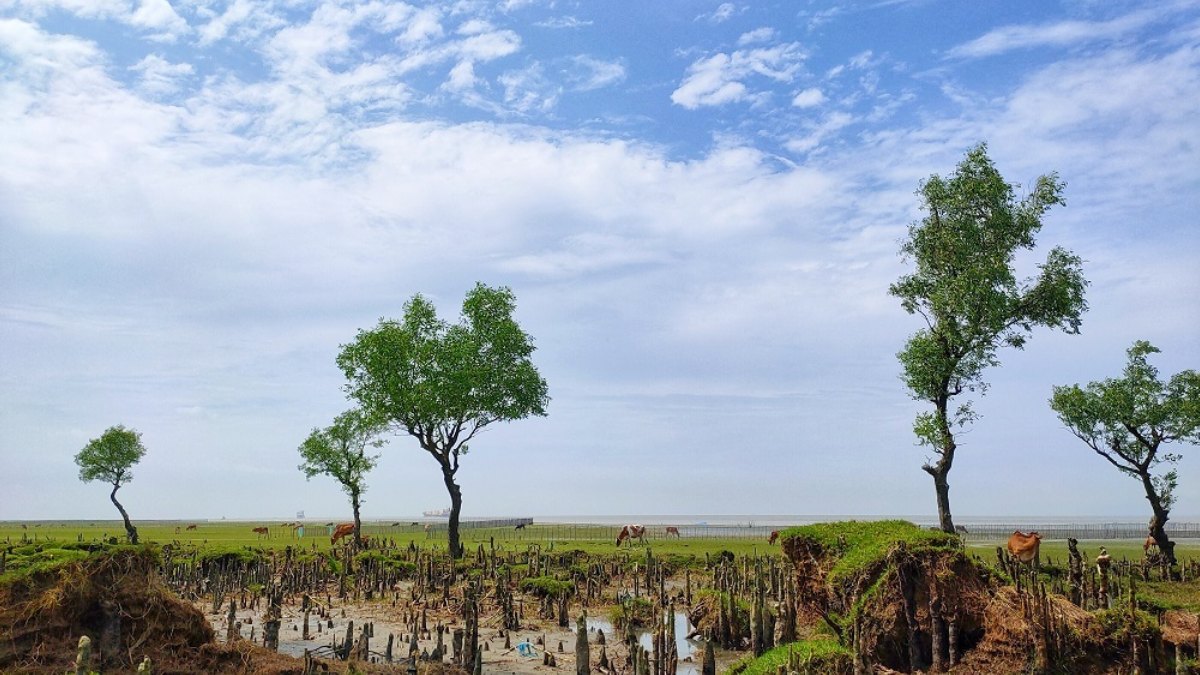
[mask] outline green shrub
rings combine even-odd
[[[655,611],[654,604],[648,599],[640,597],[623,599],[609,610],[609,620],[616,630],[622,630],[629,626],[635,628],[647,626],[653,623]]]
[[[521,581],[520,586],[521,590],[539,597],[545,597],[556,598],[573,593],[575,587],[572,582],[559,580],[549,576],[527,578]]]

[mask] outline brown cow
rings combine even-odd
[[[679,531],[678,527],[672,526],[667,526],[665,530],[667,536],[673,535],[677,537],[681,537],[680,531]]]
[[[775,544],[778,539],[780,534],[780,530],[773,530],[770,534],[768,540],[768,544],[771,545]]]
[[[1036,570],[1040,564],[1039,554],[1041,537],[1039,533],[1035,531],[1025,534],[1019,531],[1014,531],[1007,541],[1007,549],[1010,555],[1023,563],[1032,564]]]
[[[261,537],[269,537],[269,529],[266,527],[256,527],[251,530]]]
[[[638,524],[632,524],[630,525],[625,525],[617,536],[616,545],[620,546],[624,540],[629,540],[632,545],[633,538],[644,544],[646,530],[645,526]]]
[[[1157,543],[1153,536],[1148,536],[1145,540],[1143,545],[1144,553],[1149,553],[1149,549],[1154,546],[1157,546]]]
[[[352,535],[355,532],[354,523],[339,523],[336,527],[331,536],[331,544],[335,543],[341,538]]]
[[[189,531],[195,530],[199,527],[195,524],[189,524],[185,529]]]

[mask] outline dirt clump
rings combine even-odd
[[[304,661],[242,641],[218,645],[211,627],[200,610],[180,599],[166,587],[156,572],[156,554],[151,547],[120,547],[9,579],[0,584],[0,672],[53,673],[73,672],[78,643],[85,634],[92,640],[91,670],[107,673],[134,672],[143,659],[149,656],[155,673],[264,673],[270,675],[303,675]],[[348,664],[321,661],[321,672],[346,672]],[[397,672],[387,667],[357,663],[358,672]]]

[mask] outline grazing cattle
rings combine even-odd
[[[768,545],[774,545],[777,541],[780,534],[780,530],[773,530],[770,534],[768,540]]]
[[[1039,533],[1035,531],[1025,534],[1019,531],[1014,531],[1007,541],[1007,549],[1010,555],[1023,563],[1032,563],[1036,569],[1040,564],[1039,553],[1041,537]]]
[[[411,526],[415,527],[419,525],[420,524],[416,521],[411,522]]]
[[[336,527],[331,536],[331,544],[335,543],[341,538],[352,535],[355,530],[354,523],[339,523]]]
[[[266,527],[256,527],[251,530],[260,537],[269,537],[269,529]]]
[[[620,546],[624,540],[629,540],[632,545],[633,538],[644,544],[646,530],[645,526],[638,524],[631,524],[624,526],[618,535],[616,541],[616,545]]]
[[[514,528],[514,530],[522,530],[526,528],[527,524],[525,523],[518,523]]]
[[[198,526],[195,524],[188,524],[185,529],[188,531],[198,530]]]
[[[678,527],[673,526],[669,526],[665,528],[665,532],[667,536],[673,535],[677,537],[681,537]]]
[[[400,523],[398,522],[393,522],[391,525],[391,527],[396,527],[400,526]]]

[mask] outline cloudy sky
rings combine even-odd
[[[512,287],[552,397],[548,415],[486,431],[462,463],[465,515],[622,514],[933,514],[934,494],[910,428],[917,405],[901,386],[895,353],[919,324],[885,290],[907,268],[896,254],[907,225],[921,216],[914,190],[930,173],[948,173],[971,145],[986,140],[1003,175],[1022,186],[1053,170],[1067,182],[1067,206],[1049,213],[1037,253],[1019,259],[1023,276],[1052,245],[1065,245],[1086,260],[1090,308],[1078,337],[1038,330],[1024,351],[1004,351],[950,476],[955,515],[1139,516],[1147,509],[1137,483],[1116,473],[1060,426],[1046,403],[1052,386],[1118,375],[1131,341],[1147,338],[1164,351],[1154,359],[1165,375],[1200,364],[1200,4],[1193,2],[778,2],[493,0],[428,3],[295,0],[0,0],[0,471],[0,518],[113,517],[104,485],[79,483],[72,457],[90,439],[118,422],[142,431],[148,453],[121,494],[135,518],[335,516],[349,511],[335,483],[297,471],[299,441],[348,407],[334,359],[340,345],[422,292],[450,319],[475,281]],[[401,517],[449,504],[436,466],[408,437],[395,437],[370,480],[365,516]],[[1177,515],[1200,514],[1200,457],[1182,461]]]

